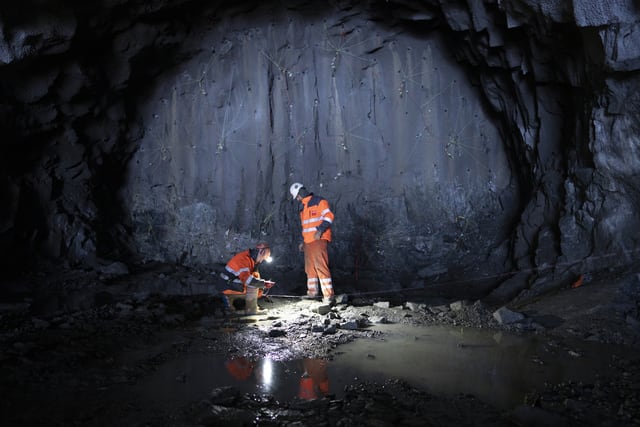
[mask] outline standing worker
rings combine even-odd
[[[318,283],[322,292],[323,302],[330,303],[334,301],[334,293],[329,265],[327,248],[332,236],[331,229],[334,217],[327,200],[310,192],[300,183],[296,182],[290,186],[290,192],[293,198],[301,203],[300,214],[303,241],[298,248],[304,252],[305,270],[307,277],[307,296],[314,298],[318,295]]]
[[[319,399],[329,395],[329,378],[327,372],[327,360],[321,359],[313,358],[315,359],[305,358],[303,362],[304,372],[300,379],[298,397],[307,400]]]
[[[219,273],[219,275],[224,282],[223,299],[227,308],[233,310],[244,308],[247,314],[254,314],[258,313],[257,299],[263,295],[263,289],[269,289],[276,283],[268,280],[261,279],[258,267],[263,261],[271,261],[271,249],[267,243],[259,243],[253,248],[238,253],[229,260],[225,267],[225,271]]]

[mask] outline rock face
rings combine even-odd
[[[407,269],[445,259],[445,264],[457,264],[461,254],[485,254],[497,241],[492,237],[500,234],[500,226],[515,217],[517,205],[501,206],[501,201],[514,199],[513,176],[497,129],[462,69],[451,61],[449,50],[438,33],[426,33],[420,38],[372,23],[367,12],[318,10],[317,18],[300,19],[300,11],[277,9],[265,16],[261,10],[227,19],[195,37],[200,54],[160,78],[141,109],[146,120],[146,130],[131,160],[123,188],[123,206],[131,215],[136,245],[146,257],[200,264],[226,260],[229,253],[249,245],[254,239],[269,239],[284,261],[300,239],[298,204],[292,201],[287,188],[295,181],[302,181],[308,189],[329,199],[337,219],[334,226],[336,264],[348,270],[359,262],[361,268]]]
[[[640,92],[638,78],[639,18],[632,1],[598,2],[529,1],[483,2],[439,1],[301,2],[206,2],[189,1],[127,2],[103,0],[96,4],[67,7],[24,3],[2,11],[0,50],[1,121],[0,242],[4,267],[25,267],[26,261],[42,255],[96,265],[102,257],[130,261],[157,260],[199,266],[226,260],[230,254],[259,240],[271,241],[282,268],[299,267],[297,209],[286,189],[297,180],[329,200],[336,215],[331,262],[345,276],[367,271],[389,271],[428,278],[479,268],[491,272],[556,270],[587,271],[633,260],[638,243],[637,193]]]

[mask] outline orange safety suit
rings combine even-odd
[[[234,378],[238,380],[243,381],[249,378],[253,371],[254,364],[248,360],[244,357],[240,356],[241,357],[235,357],[225,363],[227,370]]]
[[[298,396],[303,399],[307,400],[311,400],[324,397],[329,393],[329,378],[326,370],[327,364],[327,360],[317,359],[304,359],[304,365],[305,371],[300,380],[300,384]]]
[[[317,295],[318,283],[324,297],[333,297],[334,293],[328,259],[327,245],[331,240],[332,236],[331,229],[334,217],[327,200],[321,197],[310,194],[301,199],[300,216],[304,246],[305,270],[307,277],[307,295],[313,297]],[[316,234],[319,230],[321,234],[320,239],[316,241]]]
[[[246,295],[247,291],[247,285],[251,285],[251,282],[255,279],[260,279],[260,274],[256,270],[256,265],[255,261],[250,254],[250,250],[245,250],[237,254],[229,260],[225,267],[226,271],[230,273],[232,277],[236,277],[241,283],[243,290],[239,291],[228,289],[221,291],[227,295]],[[258,289],[258,299],[263,295],[262,289]]]

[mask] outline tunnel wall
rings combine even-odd
[[[0,128],[0,266],[4,271],[32,269],[33,262],[48,258],[56,265],[94,265],[98,258],[135,261],[155,259],[207,265],[258,239],[271,240],[289,265],[298,265],[295,206],[287,200],[287,185],[298,179],[333,202],[337,215],[333,260],[348,273],[371,266],[379,271],[410,270],[422,278],[474,263],[495,242],[503,242],[490,253],[496,269],[525,272],[524,287],[536,287],[528,275],[555,269],[577,273],[636,260],[639,230],[637,180],[639,19],[633,0],[602,2],[527,1],[485,2],[448,1],[288,2],[241,2],[185,0],[76,2],[27,0],[0,6]],[[474,162],[463,141],[479,142],[480,159]],[[478,112],[477,121],[456,121],[471,115],[451,113],[469,108]]]
[[[145,133],[130,162],[122,195],[140,252],[145,258],[200,265],[226,261],[230,254],[258,240],[270,241],[284,266],[302,266],[296,247],[301,238],[296,204],[291,199],[287,188],[295,181],[303,182],[310,191],[328,198],[336,217],[333,227],[332,265],[348,273],[357,269],[396,272],[421,270],[427,275],[478,263],[500,241],[518,209],[517,189],[499,132],[479,98],[479,88],[472,85],[436,31],[417,36],[382,26],[353,11],[302,19],[294,12],[279,10],[266,17],[260,12],[224,20],[197,38],[202,54],[157,78],[154,92],[141,107],[145,121]]]

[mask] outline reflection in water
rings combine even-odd
[[[254,380],[257,386],[261,388],[263,392],[270,393],[273,391],[274,385],[274,378],[275,374],[274,367],[274,362],[270,359],[264,359],[258,362],[248,360],[245,356],[235,356],[225,362],[225,366],[227,370],[232,377],[239,381],[244,381],[249,380],[252,374],[254,374]]]
[[[250,362],[246,357],[240,356],[239,357],[235,357],[227,361],[225,364],[227,371],[236,379],[242,381],[247,380],[251,375],[253,371],[254,367],[254,363]]]
[[[175,404],[197,401],[209,395],[214,388],[231,386],[243,393],[268,393],[278,400],[286,401],[293,398],[316,399],[331,394],[332,398],[343,399],[345,387],[364,381],[382,382],[387,379],[402,379],[420,389],[438,395],[472,394],[497,407],[507,409],[521,403],[525,393],[543,387],[545,380],[554,383],[570,380],[592,382],[599,374],[605,374],[616,352],[613,347],[584,342],[562,346],[550,340],[534,336],[520,336],[483,330],[442,327],[413,328],[397,325],[377,325],[376,329],[384,331],[383,335],[374,339],[360,339],[342,346],[330,362],[320,359],[277,361],[268,358],[255,360],[240,356],[206,353],[190,353],[162,364],[156,371],[133,386],[141,399]]]
[[[324,397],[329,394],[329,378],[327,372],[327,361],[322,359],[307,359],[309,358],[303,360],[304,372],[300,379],[300,390],[298,396],[303,399],[307,400],[311,400]]]
[[[274,363],[271,359],[264,359],[258,362],[251,361],[243,356],[235,356],[225,362],[225,366],[228,373],[236,380],[243,382],[248,381],[255,382],[256,386],[262,389],[263,392],[270,393],[274,392],[276,388],[276,377],[285,378],[285,372],[277,372]],[[313,358],[307,358],[302,360],[302,372],[300,375],[298,397],[307,400],[311,400],[324,397],[329,394],[329,379],[327,371],[327,361],[322,359]],[[289,372],[295,373],[295,370],[288,369]]]
[[[259,367],[257,375],[259,381],[262,385],[265,392],[269,393],[273,390],[274,376],[273,361],[270,359],[264,359],[262,363]]]
[[[398,325],[376,325],[376,329],[386,332],[381,339],[359,340],[341,347],[341,352],[332,361],[330,372],[331,378],[341,379],[351,375],[367,381],[380,381],[387,378],[402,379],[418,388],[435,395],[454,396],[460,394],[471,394],[501,409],[512,408],[523,402],[524,396],[533,390],[541,390],[546,382],[557,383],[567,381],[592,382],[601,374],[605,374],[616,351],[615,347],[581,341],[560,343],[537,336],[525,335],[521,336],[487,330],[464,328],[438,327],[410,328]]]

